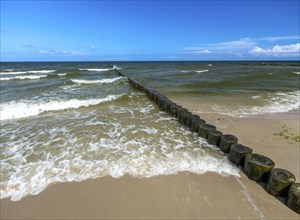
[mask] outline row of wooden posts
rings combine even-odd
[[[199,115],[192,114],[189,110],[177,104],[170,100],[165,96],[156,91],[145,86],[115,68],[116,66],[108,65],[120,75],[128,78],[130,85],[134,88],[145,93],[149,98],[151,100],[157,104],[159,108],[171,116],[176,118],[179,123],[187,127],[190,131],[198,133],[200,137],[206,139],[209,144],[217,146],[221,151],[228,154],[228,159],[241,168],[248,178],[264,185],[267,192],[272,195],[278,197],[283,197],[288,207],[300,214],[300,183],[295,183],[296,179],[292,173],[284,169],[279,168],[275,168],[275,164],[274,161],[267,157],[259,154],[253,153],[253,149],[238,143],[238,138],[233,135],[228,134],[224,134],[220,131],[218,131],[214,125],[207,124]]]

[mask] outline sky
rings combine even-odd
[[[56,0],[39,0],[31,1],[1,0],[1,46],[1,61],[109,61],[187,60],[300,60],[300,0],[205,0],[172,0],[133,1],[71,0],[64,1]]]

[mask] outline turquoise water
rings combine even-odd
[[[1,181],[0,185],[1,197],[20,201],[24,196],[38,194],[51,184],[58,182],[81,181],[90,178],[97,178],[109,175],[118,178],[126,174],[139,178],[148,178],[158,175],[165,175],[185,171],[201,174],[207,172],[216,172],[222,175],[239,175],[239,171],[229,163],[225,155],[197,135],[190,132],[162,111],[143,94],[131,88],[126,78],[118,76],[106,63],[96,62],[59,62],[57,63],[1,63],[0,77],[1,89],[1,105],[0,109],[1,129]],[[118,62],[114,64],[123,72],[172,99],[182,99],[200,102],[199,113],[206,112],[219,113],[235,117],[245,117],[252,115],[265,113],[284,112],[299,108],[299,62],[245,62],[241,63],[225,62]]]

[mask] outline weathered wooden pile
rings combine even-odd
[[[128,78],[130,85],[137,90],[144,92],[153,102],[157,104],[159,108],[171,116],[176,118],[178,122],[191,131],[198,133],[200,137],[206,139],[208,143],[216,146],[223,152],[228,154],[228,159],[235,164],[240,167],[242,171],[246,174],[248,178],[265,186],[266,191],[270,194],[277,197],[283,197],[288,207],[300,214],[300,183],[295,183],[296,179],[294,175],[287,170],[279,168],[275,168],[275,164],[274,161],[267,157],[253,152],[251,148],[238,143],[238,138],[230,134],[224,134],[220,131],[218,131],[214,125],[207,124],[205,120],[201,119],[199,115],[192,114],[189,110],[177,104],[170,100],[165,96],[154,90],[147,87],[121,72],[113,66],[109,65],[115,71],[120,75]]]

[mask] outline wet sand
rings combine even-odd
[[[95,180],[89,180],[78,183],[74,182],[70,183],[56,184],[49,187],[39,195],[27,197],[19,202],[12,202],[6,199],[1,201],[1,219],[64,219],[68,218],[97,219],[151,219],[155,218],[164,219],[273,219],[299,219],[299,215],[293,212],[285,206],[278,200],[266,193],[263,188],[254,182],[249,180],[244,175],[239,179],[233,176],[225,177],[212,173],[207,173],[203,175],[199,175],[188,173],[179,173],[181,174],[166,176],[159,176],[147,179],[137,179],[126,176],[119,179],[114,179],[110,177],[106,177]]]
[[[1,199],[1,219],[64,219],[68,218],[97,219],[151,219],[155,218],[164,219],[300,219],[299,215],[288,208],[278,199],[270,195],[257,183],[248,179],[241,171],[241,178],[230,176],[225,177],[214,173],[208,173],[200,175],[184,172],[174,175],[162,176],[140,179],[125,176],[118,179],[107,177],[80,182],[62,183],[50,185],[46,190],[36,196],[28,196],[18,202],[13,202],[8,199]],[[282,137],[274,135],[282,130],[283,125],[289,127],[294,134],[299,134],[299,111],[289,113],[268,115],[236,119],[216,115],[200,114],[206,121],[215,125],[223,132],[233,134],[239,138],[239,142],[253,148],[254,152],[263,154],[273,159],[277,167],[284,168],[294,173],[298,182],[300,177],[299,165],[300,151],[299,143],[295,142],[291,143]],[[193,112],[197,112],[197,106],[175,100],[188,108]]]

